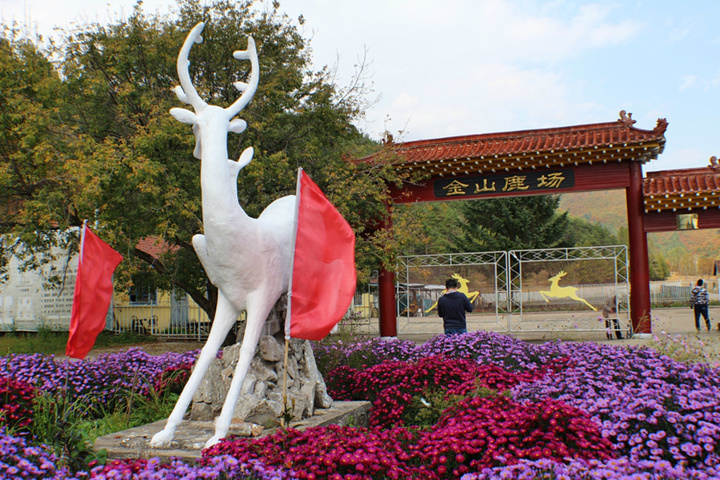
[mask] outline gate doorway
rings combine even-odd
[[[393,204],[533,195],[556,194],[597,190],[624,189],[626,197],[630,274],[633,287],[630,299],[630,309],[634,331],[649,336],[651,324],[642,320],[650,316],[650,298],[647,236],[644,222],[650,211],[645,201],[642,165],[657,158],[664,149],[667,121],[659,118],[653,130],[636,129],[632,115],[623,110],[616,121],[563,127],[464,136],[396,143],[388,136],[380,153],[358,160],[358,164],[374,162],[380,157],[388,159],[397,171],[417,175],[419,179],[389,186],[390,200]],[[380,331],[383,338],[397,336],[397,311],[395,299],[395,273],[381,265],[379,277]],[[696,200],[688,205],[672,197],[672,204],[663,201],[652,210],[675,209],[682,204],[691,209],[700,205]],[[663,199],[671,196],[668,188],[655,189]],[[382,228],[392,229],[391,219],[386,219]],[[676,190],[674,180],[669,177],[671,187]],[[700,193],[699,189],[693,189],[692,194]]]
[[[629,268],[627,248],[622,246],[568,248],[407,256],[399,258],[397,272],[398,311],[403,313],[398,320],[398,330],[402,333],[416,333],[431,334],[442,332],[442,323],[433,308],[442,291],[445,278],[454,277],[461,282],[461,290],[473,302],[474,312],[468,315],[468,329],[502,332],[514,334],[548,332],[592,332],[625,336],[632,333],[629,305]]]

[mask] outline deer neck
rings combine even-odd
[[[225,124],[224,128],[210,128],[202,129],[200,138],[202,150],[201,171],[202,205],[204,227],[206,231],[210,228],[237,227],[240,222],[245,222],[249,218],[239,204],[236,191],[232,184],[237,180],[231,173],[228,161],[227,144],[227,128]]]

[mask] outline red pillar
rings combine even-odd
[[[379,277],[378,281],[379,291],[379,325],[381,337],[397,337],[397,320],[396,309],[395,286],[395,276],[394,272],[386,270],[384,266],[379,271]]]
[[[378,277],[379,322],[380,338],[397,337],[397,317],[396,302],[395,275],[394,271],[386,269],[386,266],[381,264]],[[386,209],[386,214],[379,227],[388,231],[392,231],[392,204],[389,200],[385,205]]]
[[[640,162],[630,162],[630,184],[626,191],[629,242],[630,294],[630,314],[635,333],[651,333],[650,292],[649,265],[647,237],[644,227],[643,212],[644,214],[642,168]]]

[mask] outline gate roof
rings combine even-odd
[[[720,205],[720,166],[715,156],[710,158],[710,166],[699,168],[659,171],[647,173],[643,183],[644,203],[645,213],[668,211],[677,212],[712,208],[717,209]]]
[[[665,142],[664,134],[668,125],[666,119],[658,119],[656,127],[652,130],[635,129],[631,115],[621,111],[619,120],[612,122],[553,128],[464,136],[399,143],[393,143],[391,136],[385,143],[385,148],[396,154],[392,164],[398,169],[428,174],[432,177],[439,177],[488,173],[518,171],[529,169],[586,165],[597,163],[632,161],[646,162],[657,158],[664,148]],[[376,155],[358,161],[371,160]]]

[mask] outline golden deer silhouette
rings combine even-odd
[[[588,302],[575,294],[578,288],[570,286],[564,287],[560,287],[558,284],[561,278],[565,276],[566,272],[562,271],[550,278],[551,286],[550,291],[541,291],[539,292],[546,302],[550,302],[547,297],[556,298],[570,298],[577,301],[582,302],[589,306],[592,310],[597,311],[597,309]]]
[[[480,294],[478,291],[470,292],[468,286],[469,280],[462,277],[458,274],[453,274],[452,278],[456,279],[460,285],[458,288],[458,292],[465,294],[468,298],[471,303],[475,301]],[[427,310],[427,314],[428,313],[437,307],[437,301]],[[445,294],[448,291],[444,290],[441,293],[441,295]]]

